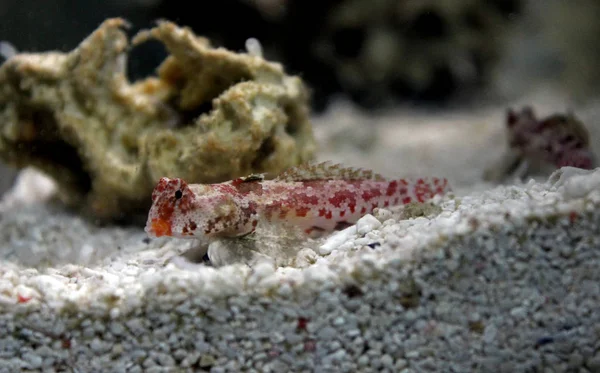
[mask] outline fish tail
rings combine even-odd
[[[451,191],[448,180],[445,178],[440,178],[434,177],[428,178],[422,177],[424,178],[406,179],[399,179],[390,181],[387,188],[386,195],[391,198],[394,205],[401,204],[406,204],[414,202],[424,202],[432,198],[436,195],[442,195]]]
[[[413,191],[414,199],[419,202],[424,202],[432,198],[436,195],[442,195],[447,193],[451,190],[447,178],[442,178],[432,177],[430,178],[420,178],[416,180],[413,186]]]

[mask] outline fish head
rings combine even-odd
[[[152,195],[152,204],[148,217],[145,230],[151,237],[167,236],[180,238],[225,236],[233,234],[237,223],[241,217],[241,211],[233,195],[222,188],[220,184],[203,185],[199,184],[189,184],[178,178],[171,178],[162,177],[156,186]]]

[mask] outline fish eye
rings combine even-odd
[[[175,197],[177,201],[178,200],[181,199],[183,194],[181,190],[177,190],[175,193]]]

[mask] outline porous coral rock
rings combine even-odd
[[[245,53],[237,54],[222,48],[213,48],[207,39],[195,36],[191,30],[162,20],[155,28],[140,33],[133,39],[134,45],[153,37],[163,43],[170,54],[158,69],[158,75],[131,84],[126,77],[126,61],[129,44],[123,29],[127,24],[123,19],[108,19],[71,53],[50,52],[37,54],[18,54],[0,66],[0,157],[8,163],[20,167],[34,165],[57,180],[63,200],[100,218],[130,218],[137,213],[146,214],[152,189],[160,176],[180,177],[192,182],[217,182],[256,172],[279,172],[286,168],[313,159],[315,146],[309,115],[307,90],[299,77],[285,75],[282,65]]]

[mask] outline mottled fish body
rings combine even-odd
[[[161,178],[152,195],[153,204],[148,217],[146,231],[150,236],[197,237],[238,237],[253,232],[260,221],[271,223],[284,223],[292,225],[313,236],[343,228],[354,223],[365,214],[372,213],[375,208],[425,202],[438,194],[444,194],[451,191],[445,178],[387,179],[366,170],[347,168],[327,163],[305,165],[293,168],[272,180],[265,180],[261,175],[253,175],[218,184],[189,184],[181,179]]]

